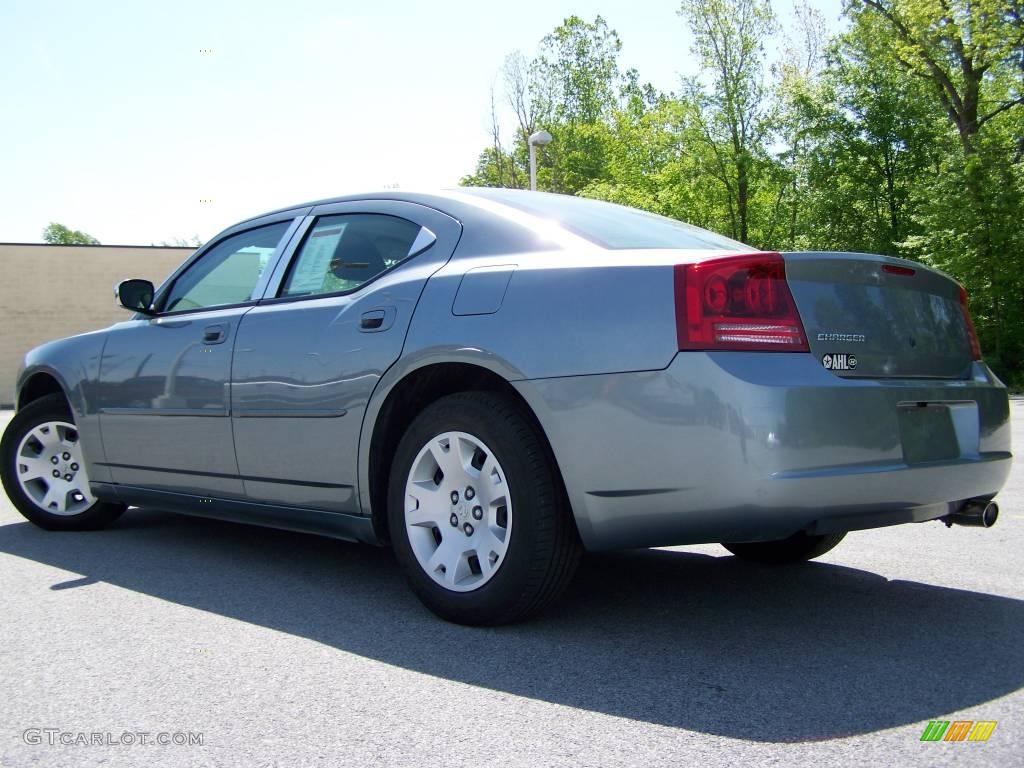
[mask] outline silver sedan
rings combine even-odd
[[[591,200],[519,191],[468,189],[428,195],[393,192],[308,203],[240,222],[203,246],[161,285],[126,279],[116,292],[131,318],[104,330],[52,342],[28,353],[18,381],[17,412],[0,443],[0,471],[7,494],[26,518],[49,530],[82,530],[107,526],[132,504],[393,546],[415,592],[437,615],[465,624],[497,624],[522,618],[555,600],[571,578],[582,551],[717,542],[739,557],[770,564],[800,562],[830,550],[851,530],[931,520],[989,528],[1011,463],[1007,392],[982,359],[962,287],[922,264],[867,253],[767,253],[670,219]]]

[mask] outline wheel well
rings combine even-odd
[[[25,383],[18,394],[17,408],[21,409],[32,402],[48,395],[59,394],[67,400],[66,396],[60,384],[52,375],[45,373],[36,373]]]
[[[370,500],[374,529],[381,541],[388,541],[387,502],[388,485],[394,454],[401,439],[412,420],[427,406],[444,396],[467,391],[489,391],[505,395],[518,404],[523,414],[532,424],[543,441],[560,482],[561,474],[543,428],[530,407],[516,389],[500,376],[485,368],[470,364],[446,363],[427,366],[410,373],[395,386],[389,394],[377,417],[370,446],[369,467]]]

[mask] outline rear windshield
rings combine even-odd
[[[466,188],[459,191],[485,198],[535,216],[555,221],[564,228],[605,248],[614,249],[722,249],[737,252],[748,252],[753,250],[739,242],[677,220],[606,202],[559,194],[527,192],[520,190],[477,188]]]

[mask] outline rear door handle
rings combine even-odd
[[[384,308],[367,311],[361,314],[360,327],[360,332],[378,332],[386,330],[391,327],[394,322],[397,313],[395,307],[384,307]]]
[[[205,328],[203,334],[203,338],[202,340],[204,344],[217,344],[225,342],[226,336],[225,327],[221,325],[213,325]]]

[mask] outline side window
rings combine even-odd
[[[243,303],[249,300],[271,257],[291,223],[284,221],[228,237],[205,254],[174,282],[164,303],[164,311],[170,313],[203,308]]]
[[[315,223],[295,257],[280,293],[280,297],[311,296],[353,291],[414,253],[422,251],[433,242],[433,235],[427,229],[407,220],[385,214],[343,214],[321,217]]]

